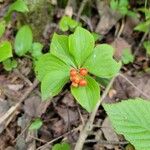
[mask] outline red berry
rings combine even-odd
[[[72,85],[74,87],[78,87],[78,83],[72,82],[71,86]]]
[[[79,70],[80,74],[80,75],[85,76],[88,74],[88,70],[85,68],[80,68],[80,72]]]
[[[79,83],[79,86],[86,86],[87,85],[87,81],[85,79],[81,79]]]
[[[78,70],[72,69],[70,71],[70,76],[74,76],[77,75],[78,72],[76,71]]]

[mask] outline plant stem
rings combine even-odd
[[[93,127],[93,123],[98,109],[104,99],[107,95],[114,81],[114,79],[117,77],[113,77],[112,79],[106,88],[101,98],[98,102],[96,106],[92,112],[88,120],[83,129],[80,133],[79,138],[75,146],[75,149],[73,150],[82,150],[84,144],[87,137],[88,137],[89,133],[92,129]]]

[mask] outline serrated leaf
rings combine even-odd
[[[69,80],[69,74],[65,73],[67,72],[57,70],[56,71],[52,71],[46,74],[42,81],[41,86],[42,101],[43,100],[48,100],[46,99],[51,98],[56,95],[61,91],[63,87]]]
[[[59,28],[63,31],[67,31],[70,29],[68,28],[73,29],[81,24],[79,24],[79,23],[68,16],[63,16],[59,23]]]
[[[105,104],[103,105],[114,127],[119,134],[123,134],[128,141],[135,146],[136,150],[149,150],[150,148],[150,131],[149,127],[150,123],[150,102],[148,101],[143,100],[139,98],[135,99],[130,99],[126,101],[123,101],[119,103],[115,104]]]
[[[71,148],[69,144],[67,143],[63,143],[59,144],[55,144],[52,148],[52,150],[71,150]]]
[[[3,19],[1,22],[0,20],[0,39],[1,37],[4,33],[5,31],[6,23]]]
[[[15,48],[15,51],[18,56],[22,56],[27,53],[27,52],[31,50],[33,38],[32,32],[29,26],[28,25],[24,25],[24,26],[20,28],[16,36],[15,41],[15,46],[14,44]]]
[[[34,120],[31,124],[29,128],[29,130],[38,130],[43,124],[42,120],[39,118],[38,118]]]
[[[69,50],[70,52],[74,58],[79,68],[82,64],[83,64],[87,57],[93,52],[94,44],[94,38],[90,32],[80,27],[77,27],[74,33],[75,34],[70,35],[69,38]]]
[[[0,43],[0,62],[1,62],[11,57],[12,57],[12,48],[11,43],[7,41],[4,41]]]
[[[52,71],[58,71],[56,70],[62,71],[67,73],[65,74],[69,74],[70,68],[69,66],[65,64],[65,63],[55,56],[49,53],[47,54],[42,55],[36,62],[35,65],[35,70],[37,77],[41,82],[42,80],[45,76],[47,74],[51,72]]]
[[[32,45],[32,48],[30,52],[31,52],[31,54],[34,58],[38,58],[42,55],[42,51],[43,45],[42,44],[38,42],[34,42]]]
[[[97,45],[94,49],[93,53],[91,54],[83,66],[83,67],[88,69],[90,73],[91,73],[99,77],[106,78],[110,78],[117,74],[119,72],[121,65],[121,63],[117,63],[113,58],[113,51],[114,51],[112,47],[113,46],[111,46],[107,44],[100,44],[102,45]]]
[[[98,101],[99,99],[100,101],[100,88],[98,84],[92,77],[88,76],[86,78],[87,82],[87,85],[83,87],[71,87],[71,92],[72,94],[81,106],[87,110],[88,112],[92,112],[92,111],[96,105]]]
[[[54,55],[59,58],[67,64],[68,64],[75,67],[75,65],[73,61],[73,59],[70,54],[69,51],[68,36],[64,35],[59,35],[55,33],[53,36],[50,47],[50,52]]]

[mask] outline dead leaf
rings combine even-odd
[[[109,117],[106,117],[102,124],[102,130],[104,135],[107,140],[108,141],[112,141],[119,142],[118,136],[117,135],[112,127],[112,126],[109,119],[107,118]],[[107,144],[107,145],[104,146],[107,147],[108,149],[112,149],[115,147],[112,145]]]
[[[131,45],[128,44],[126,40],[120,37],[118,38],[117,38],[110,44],[113,46],[115,50],[114,57],[118,60],[120,60],[122,56],[125,49],[127,49],[131,50]]]
[[[99,34],[104,35],[108,33],[111,28],[115,25],[122,16],[117,12],[116,12],[111,9],[110,10],[109,4],[104,1],[98,0],[97,1],[97,6],[100,16],[101,17],[99,22],[97,26],[95,31],[98,33],[101,33]]]

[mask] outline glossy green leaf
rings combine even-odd
[[[71,148],[69,144],[67,143],[62,143],[58,144],[55,144],[52,148],[52,150],[71,150]]]
[[[73,61],[73,59],[70,54],[69,51],[68,36],[64,35],[59,35],[55,33],[53,36],[50,47],[50,51],[51,53],[59,58],[67,64],[71,65],[71,66],[75,67],[75,65]]]
[[[33,37],[32,32],[29,26],[25,25],[26,26],[21,27],[18,32],[15,39],[15,51],[18,56],[22,56],[27,53],[27,52],[31,50],[32,46]]]
[[[11,57],[12,57],[12,48],[11,43],[7,41],[4,41],[0,43],[0,62],[1,62]]]
[[[103,105],[113,125],[113,126],[117,132],[117,133],[122,134],[125,136],[126,140],[127,140],[132,144],[134,145],[136,150],[150,150],[150,131],[149,127],[150,123],[150,102],[148,101],[143,100],[139,98],[135,99],[131,99],[115,104],[105,104]]]
[[[94,38],[92,34],[88,31],[80,27],[77,27],[74,33],[75,34],[70,35],[69,38],[69,50],[72,55],[74,58],[78,66],[78,67],[82,66],[82,65],[89,55],[93,52],[94,44]]]
[[[32,44],[32,48],[30,52],[31,52],[31,55],[35,58],[39,58],[42,54],[43,45],[40,43],[36,42]]]
[[[0,20],[0,39],[1,37],[4,33],[5,31],[6,23],[3,19],[1,22]]]
[[[42,120],[39,118],[38,118],[34,120],[31,124],[29,128],[29,130],[38,130],[43,124]]]
[[[68,31],[69,29],[73,29],[80,25],[79,23],[68,16],[63,16],[59,23],[59,28],[63,31]]]
[[[57,70],[65,72],[69,75],[70,67],[67,65],[65,63],[55,56],[49,53],[47,54],[42,55],[36,62],[35,65],[35,70],[37,77],[41,82],[42,80],[45,76],[46,75],[52,71],[57,71]]]
[[[150,55],[150,41],[144,41],[144,43],[143,43],[145,50],[146,48],[146,53]]]
[[[42,81],[41,86],[42,101],[43,100],[48,100],[46,99],[51,98],[56,95],[61,91],[63,87],[69,80],[69,74],[65,73],[67,72],[57,70],[56,71],[52,71],[46,74]]]
[[[91,73],[99,77],[106,78],[110,78],[117,74],[119,72],[121,65],[121,63],[117,63],[113,58],[113,54],[114,50],[113,50],[112,46],[111,46],[107,44],[100,44],[102,45],[97,45],[94,49],[93,53],[92,53],[83,66],[83,67],[88,69],[90,73]]]
[[[134,61],[134,57],[131,53],[129,49],[125,49],[123,52],[123,54],[121,59],[123,63],[124,64],[128,64],[133,62]]]
[[[96,105],[97,103],[100,99],[100,88],[98,84],[92,77],[88,76],[86,78],[87,82],[87,86],[81,87],[71,87],[71,92],[72,94],[81,106],[87,110],[88,112],[92,112],[92,111]]]
[[[8,60],[3,61],[3,65],[5,70],[7,71],[11,71],[13,69],[17,67],[17,61],[16,60],[6,59]]]

